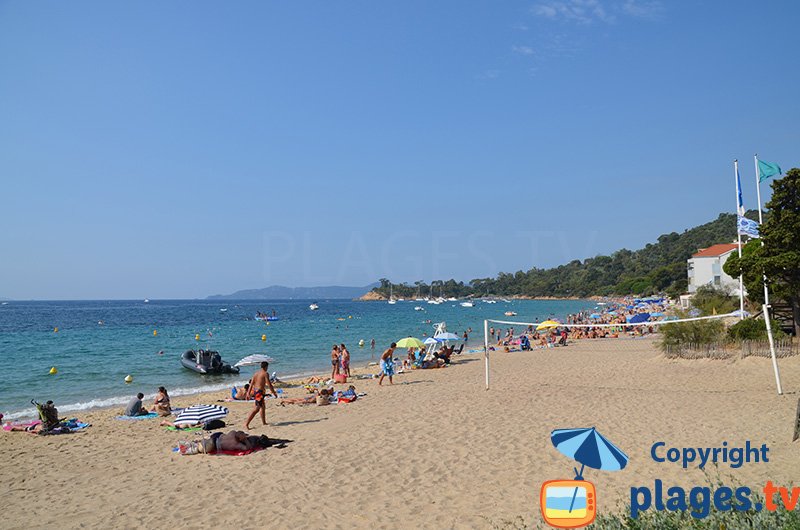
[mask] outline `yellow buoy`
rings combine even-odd
[[[352,319],[352,316],[350,315],[349,314],[348,319]]]
[[[261,337],[262,342],[263,341],[266,341],[266,336],[264,333]]]
[[[153,336],[157,336],[157,330],[153,330]]]
[[[127,375],[124,380],[126,384],[127,383],[131,383],[133,381],[133,377],[131,375]]]
[[[54,366],[49,370],[49,374],[51,375],[54,375],[58,372],[55,366]]]
[[[54,329],[54,333],[55,332],[57,333],[59,330],[58,326],[57,328],[56,326]]]
[[[200,335],[198,334],[195,335],[195,340],[200,340]]]

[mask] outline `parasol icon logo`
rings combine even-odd
[[[551,434],[551,441],[559,452],[581,464],[580,471],[574,466],[575,478],[572,480],[551,480],[543,483],[540,492],[540,506],[543,519],[548,525],[558,528],[577,528],[585,526],[593,522],[596,516],[597,502],[595,484],[583,479],[583,472],[587,466],[594,469],[609,471],[623,470],[628,461],[628,456],[620,449],[592,428],[556,429]]]

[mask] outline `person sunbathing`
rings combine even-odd
[[[279,405],[284,406],[287,404],[296,404],[301,405],[310,404],[325,405],[329,404],[330,400],[333,395],[333,389],[323,388],[316,392],[312,395],[301,398],[290,398],[282,399],[279,403]]]
[[[250,399],[250,384],[246,383],[243,387],[237,388],[236,392],[234,396],[232,396],[234,400],[240,400],[244,401]]]
[[[33,422],[29,424],[25,425],[19,425],[7,424],[4,428],[4,430],[12,432],[26,432],[34,434],[38,434],[43,428],[43,423],[39,421],[40,422]]]
[[[234,431],[226,433],[213,433],[210,438],[187,443],[179,445],[179,449],[180,453],[185,455],[200,454],[212,454],[220,452],[244,452],[259,448],[265,448],[271,445],[270,439],[266,435],[254,436],[242,431]]]
[[[197,422],[199,423],[187,424],[183,423],[179,424],[174,423],[167,420],[164,420],[158,425],[163,426],[172,427],[178,430],[184,430],[197,428],[203,426],[203,423]]]

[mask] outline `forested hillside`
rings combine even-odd
[[[624,249],[615,252],[609,256],[602,255],[584,260],[575,260],[567,264],[548,269],[535,268],[514,273],[501,273],[495,278],[474,279],[467,284],[453,280],[442,282],[433,282],[433,296],[512,296],[516,295],[532,297],[583,297],[595,295],[630,294],[644,295],[661,292],[676,296],[687,289],[686,260],[699,249],[719,243],[732,242],[736,237],[736,214],[722,213],[716,220],[687,230],[680,234],[675,232],[658,237],[657,241],[635,251]],[[422,282],[416,282],[413,286],[405,284],[391,284],[395,297],[414,297],[419,291],[423,297],[430,294],[431,286]],[[386,297],[390,294],[390,281],[384,278],[374,292]],[[755,211],[750,211],[747,216],[755,219]]]

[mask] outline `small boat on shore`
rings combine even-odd
[[[181,364],[186,368],[204,375],[213,374],[239,374],[239,368],[231,365],[223,360],[218,352],[214,351],[213,350],[188,350],[181,355]]]

